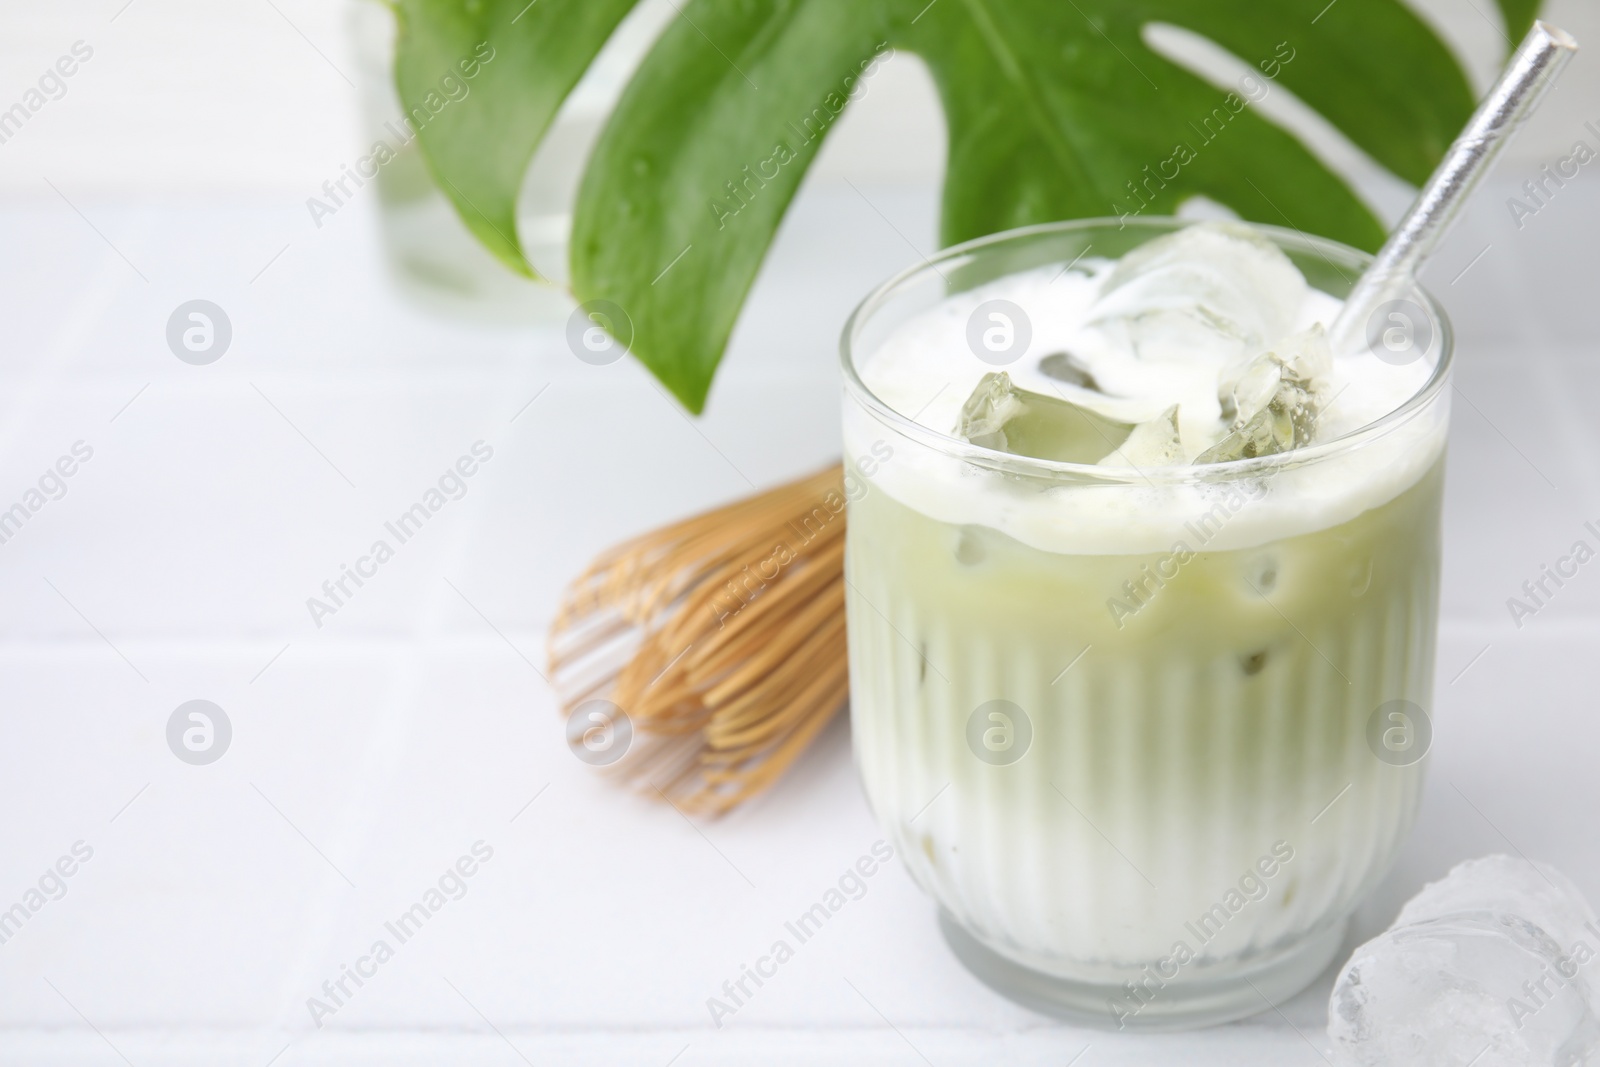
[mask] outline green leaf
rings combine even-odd
[[[1384,232],[1368,208],[1297,139],[1234,95],[1168,60],[1145,43],[1152,24],[1175,26],[1207,38],[1256,72],[1256,85],[1296,95],[1385,167],[1416,184],[1428,174],[1468,117],[1473,100],[1459,63],[1402,0],[866,0],[674,0],[679,12],[635,74],[594,149],[576,204],[571,249],[573,287],[579,299],[613,301],[630,317],[633,353],[692,411],[701,410],[740,309],[793,196],[839,114],[883,64],[920,57],[936,83],[951,135],[941,220],[942,240],[952,242],[1020,225],[1073,217],[1169,213],[1190,196],[1205,195],[1251,218],[1375,248]],[[453,10],[462,0],[398,0],[416,23],[403,48],[402,86],[416,93],[442,58],[480,33],[517,57],[486,71],[473,99],[421,132],[430,163],[470,224],[475,213],[495,222],[474,229],[509,262],[526,263],[509,227],[519,174],[564,94],[630,5],[622,0],[541,0],[508,27],[518,1],[483,0],[470,16]],[[1498,0],[1509,24],[1530,17],[1535,0]]]
[[[573,285],[581,299],[609,299],[627,311],[634,329],[633,353],[692,411],[699,413],[741,305],[786,209],[822,143],[886,36],[882,4],[850,0],[772,0],[760,4],[688,4],[643,62],[596,146],[575,207],[571,249]]]
[[[473,233],[505,264],[521,274],[537,276],[516,235],[517,194],[534,153],[569,93],[636,0],[395,0],[398,29],[395,70],[398,92],[434,178]]]
[[[1541,5],[1541,0],[1496,0],[1505,24],[1507,54],[1513,51],[1516,45],[1531,27]]]
[[[1277,86],[1295,92],[1381,162],[1414,182],[1425,176],[1470,113],[1472,97],[1457,62],[1421,21],[1395,0],[1344,0],[1317,22],[1318,3],[1174,0],[906,0],[802,0],[749,4],[725,0],[692,0],[642,65],[601,137],[579,195],[571,253],[575,288],[582,299],[607,298],[625,309],[633,322],[633,351],[691,410],[700,411],[740,306],[822,136],[802,138],[794,124],[851,87],[843,79],[862,77],[861,64],[883,49],[915,51],[933,72],[951,132],[941,232],[947,243],[1044,220],[1126,213],[1168,213],[1189,196],[1205,194],[1250,218],[1323,234],[1371,249],[1382,241],[1383,228],[1352,192],[1293,137],[1249,108],[1231,109],[1225,92],[1161,57],[1143,42],[1147,23],[1169,23],[1205,35],[1253,67],[1265,62],[1278,72]],[[795,158],[775,168],[776,145],[786,145]],[[1173,163],[1177,146],[1188,146],[1192,161]],[[814,123],[824,137],[835,122]]]
[[[1044,17],[1050,0],[1005,3],[942,0],[919,24],[912,44],[930,64],[952,129],[942,234],[950,242],[1017,225],[1087,215],[1171,213],[1185,199],[1201,193],[1252,219],[1304,229],[1368,248],[1381,244],[1383,230],[1371,213],[1294,138],[1242,103],[1148,49],[1142,35],[1149,22],[1171,24],[1208,37],[1260,72],[1260,63],[1277,72],[1276,84],[1258,72],[1257,83],[1267,91],[1292,90],[1386,166],[1415,183],[1427,175],[1471,110],[1471,96],[1456,62],[1414,16],[1391,0],[1344,0],[1314,27],[1318,4],[1279,4],[1270,15],[1254,0],[1225,0],[1209,3],[1104,0],[1054,19]]]

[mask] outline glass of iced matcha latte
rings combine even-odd
[[[1381,309],[1362,352],[1332,352],[1324,334],[1370,257],[1332,242],[1265,227],[1152,219],[1070,222],[1014,231],[951,249],[877,290],[854,315],[844,335],[844,429],[849,516],[846,568],[853,742],[867,797],[913,877],[937,902],[944,935],[967,968],[1011,998],[1056,1015],[1112,1028],[1197,1026],[1261,1012],[1308,984],[1334,956],[1350,911],[1389,868],[1416,814],[1428,741],[1438,593],[1440,500],[1449,400],[1450,335],[1442,314],[1420,290]]]

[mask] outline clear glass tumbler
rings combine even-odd
[[[1427,320],[1414,358],[1429,361],[1427,382],[1394,412],[1335,440],[1279,455],[1210,465],[1137,470],[1045,461],[993,451],[923,426],[873,395],[859,374],[887,335],[917,315],[948,314],[952,330],[966,323],[941,303],[1018,273],[1094,255],[1115,258],[1184,222],[1085,220],[1013,231],[953,248],[884,285],[860,306],[844,332],[844,429],[849,518],[846,566],[852,719],[856,760],[870,804],[912,876],[937,903],[944,937],[971,972],[1012,999],[1048,1013],[1113,1029],[1199,1026],[1262,1012],[1311,982],[1337,951],[1350,911],[1388,871],[1415,818],[1428,746],[1438,598],[1440,514],[1451,345],[1448,323],[1427,295],[1414,294]],[[1342,299],[1370,257],[1335,243],[1262,226],[1314,286]]]

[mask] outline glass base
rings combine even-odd
[[[1157,987],[1145,969],[1129,969],[1120,981],[1081,981],[1051,975],[1026,967],[986,946],[941,909],[939,923],[946,942],[967,970],[996,992],[1029,1009],[1079,1025],[1098,1029],[1152,1031],[1188,1029],[1225,1023],[1270,1010],[1306,988],[1332,961],[1341,946],[1348,920],[1277,951],[1247,960],[1185,972]],[[1130,983],[1144,990],[1135,998],[1124,983]]]

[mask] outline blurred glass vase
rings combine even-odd
[[[573,305],[565,289],[572,206],[587,157],[620,91],[661,25],[662,2],[646,0],[624,24],[569,97],[531,162],[520,190],[517,229],[522,246],[545,280],[535,281],[517,274],[501,263],[471,234],[432,177],[417,138],[417,124],[406,116],[395,87],[393,69],[396,24],[394,11],[381,0],[362,0],[350,8],[349,25],[360,96],[361,143],[366,152],[355,164],[363,181],[371,179],[376,188],[380,235],[391,274],[409,296],[433,310],[493,321],[563,323]],[[470,78],[452,79],[451,103],[470,98]]]

